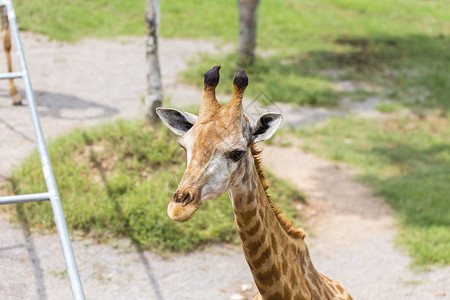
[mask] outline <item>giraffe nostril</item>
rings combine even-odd
[[[181,203],[185,205],[189,204],[192,200],[192,196],[190,192],[186,192],[185,194],[180,193],[176,193],[174,196],[175,200],[177,203]]]
[[[187,204],[191,197],[190,198],[190,193],[186,193],[181,200],[182,204],[183,203],[187,202],[185,203]]]

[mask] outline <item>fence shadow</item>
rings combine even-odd
[[[90,156],[95,168],[99,171],[103,184],[104,184],[110,200],[113,204],[117,217],[123,224],[124,235],[128,237],[132,242],[136,248],[141,262],[145,270],[147,276],[152,287],[154,294],[156,300],[164,300],[164,297],[162,296],[161,289],[157,280],[151,268],[151,266],[147,258],[136,240],[130,232],[130,228],[129,219],[126,218],[124,214],[121,206],[112,192],[109,185],[105,170],[102,165],[97,159],[93,152]]]
[[[70,120],[89,120],[107,118],[119,113],[119,110],[113,107],[96,103],[96,102],[89,101],[73,96],[65,94],[53,93],[38,90],[34,92],[36,102],[38,107],[46,107],[46,110],[40,111],[40,115],[44,117],[49,116],[54,118]],[[88,110],[90,111],[94,110],[94,114],[87,114]]]

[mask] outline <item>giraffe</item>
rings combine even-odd
[[[230,196],[235,215],[235,225],[239,235],[244,254],[259,292],[254,299],[352,299],[345,289],[338,283],[319,273],[312,264],[304,237],[304,232],[294,227],[272,203],[267,191],[269,186],[261,165],[261,152],[255,144],[271,137],[281,124],[282,115],[274,113],[266,113],[260,116],[256,122],[250,123],[243,111],[242,102],[244,92],[248,84],[248,77],[243,69],[237,72],[233,81],[234,91],[231,99],[224,107],[215,98],[215,89],[219,81],[220,66],[216,66],[204,74],[204,87],[198,116],[171,108],[158,108],[157,113],[164,123],[176,134],[180,136],[179,144],[185,149],[187,158],[187,167],[179,185],[172,197],[167,210],[169,217],[176,221],[183,222],[189,220],[199,208],[203,201],[216,198],[228,191]]]
[[[8,72],[12,72],[11,47],[11,34],[9,26],[9,21],[8,19],[6,7],[2,5],[1,10],[2,36],[3,45],[6,56],[7,62],[7,68]],[[9,79],[9,89],[12,99],[12,105],[22,105],[22,100],[20,96],[14,83],[13,79]]]

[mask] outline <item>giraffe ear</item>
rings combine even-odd
[[[197,120],[197,116],[193,114],[187,112],[183,112],[176,109],[166,108],[160,108],[162,107],[156,109],[156,113],[171,131],[180,136],[184,135],[194,124]]]
[[[282,119],[282,115],[277,113],[265,113],[259,117],[255,124],[251,124],[251,129],[250,127],[252,142],[255,143],[264,141],[270,138],[280,126]]]

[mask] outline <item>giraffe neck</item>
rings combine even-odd
[[[257,168],[253,162],[253,157],[251,157],[246,173],[238,186],[231,189],[230,193],[235,214],[236,227],[240,237],[245,257],[250,268],[259,291],[263,299],[333,299],[330,289],[326,285],[321,275],[315,269],[310,259],[307,247],[303,239],[289,235],[280,223],[269,201],[258,174]]]

